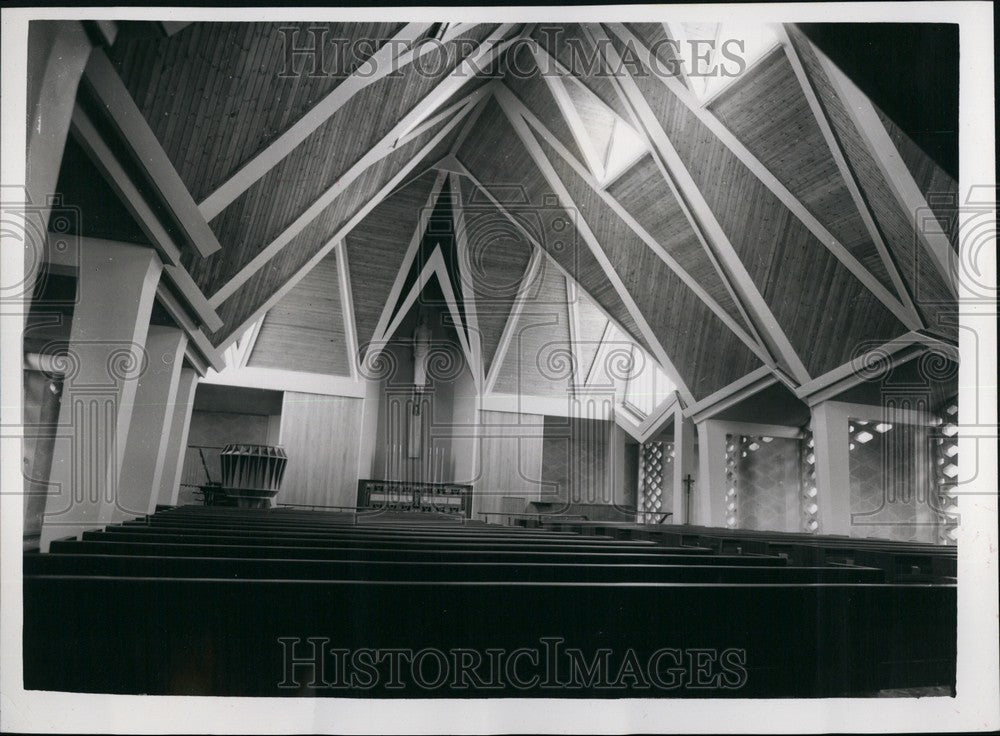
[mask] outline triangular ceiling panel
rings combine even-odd
[[[368,343],[373,339],[376,328],[418,222],[419,213],[428,205],[428,200],[438,173],[428,172],[378,205],[345,239],[358,344],[363,354]]]
[[[601,343],[610,321],[607,317],[587,294],[581,289],[577,288],[573,292],[577,317],[575,338],[579,363],[579,383],[585,383],[598,353]]]
[[[324,258],[266,314],[247,364],[252,367],[260,367],[343,376],[350,375],[350,356],[354,353],[347,345],[339,286],[338,251],[335,250]]]
[[[541,146],[606,254],[613,267],[685,383],[696,398],[702,398],[744,376],[761,365],[760,360],[705,304],[600,198],[543,140]]]
[[[547,82],[532,55],[531,49],[526,45],[518,45],[511,51],[516,51],[517,56],[511,61],[518,73],[505,76],[504,83],[543,123],[578,160],[582,162],[586,160]]]
[[[635,81],[756,286],[785,334],[811,375],[820,375],[851,360],[859,349],[884,343],[907,331],[888,309],[835,257],[695,115],[658,80],[647,75],[635,74]],[[843,306],[835,310],[827,308],[832,302]]]
[[[425,230],[413,258],[410,262],[397,303],[391,310],[392,319],[396,317],[403,301],[410,292],[429,261],[436,252],[440,252],[455,299],[459,317],[464,322],[466,321],[463,294],[453,210],[452,195],[449,182],[446,178],[427,219]]]
[[[195,200],[200,201],[309,111],[398,32],[403,23],[293,23],[190,23],[171,37],[157,38],[128,33],[128,23],[120,24],[120,37],[109,51],[109,58]],[[299,73],[289,68],[285,46],[290,42],[319,49],[312,60],[303,54],[295,65],[299,71],[308,72],[314,60],[320,64],[319,74]],[[245,112],[250,101],[263,103],[253,105],[253,115]]]
[[[712,102],[710,109],[763,164],[839,241],[856,258],[893,294],[894,288],[885,266],[860,216],[784,50],[778,47],[747,73],[738,85],[733,85]],[[760,103],[781,98],[781,106]]]
[[[576,281],[634,338],[644,344],[641,332],[589,247],[579,236],[573,223],[576,214],[567,212],[562,206],[498,104],[491,99],[468,139],[458,152],[458,158],[498,201],[504,204],[505,209],[572,278]]]
[[[566,279],[558,268],[547,258],[543,257],[528,290],[524,303],[514,324],[494,386],[494,392],[508,394],[554,396],[568,394],[571,389],[573,364],[571,349]]]
[[[788,30],[790,38],[801,59],[805,71],[830,119],[832,127],[841,141],[845,156],[855,174],[860,189],[869,203],[873,218],[884,235],[888,247],[904,281],[914,296],[915,306],[929,326],[957,340],[954,298],[919,242],[913,224],[913,215],[905,213],[899,205],[866,142],[819,62],[808,39],[792,25]]]
[[[654,160],[647,154],[634,166],[608,186],[607,190],[622,206],[691,277],[696,280],[727,314],[739,324],[746,327],[746,323],[713,261],[685,215]]]
[[[616,116],[602,103],[598,97],[583,85],[569,78],[565,79],[559,78],[558,83],[562,84],[570,100],[578,112],[591,144],[600,161],[606,160],[615,126]]]
[[[628,119],[628,115],[612,83],[609,79],[599,53],[580,24],[549,24],[541,23],[536,25],[531,35],[541,48],[565,67],[623,119]]]
[[[462,260],[462,277],[465,284],[471,288],[474,300],[474,313],[479,332],[484,374],[488,374],[531,257],[532,247],[521,231],[489,201],[487,197],[467,178],[460,177],[461,216],[464,227],[465,254]]]

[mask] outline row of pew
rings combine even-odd
[[[889,689],[955,686],[955,585],[947,575],[889,575],[880,558],[801,557],[763,544],[764,538],[689,527],[647,529],[626,525],[550,521],[533,527],[495,525],[447,516],[182,506],[53,542],[48,552],[24,555],[24,659],[26,688],[91,692],[166,694],[368,697],[783,697],[870,695]]]
[[[801,533],[718,528],[693,525],[650,525],[582,520],[563,520],[555,519],[518,519],[518,526],[540,528],[622,539],[655,540],[664,544],[701,546],[719,553],[751,553],[786,557],[791,564],[805,566],[844,565],[873,567],[882,571],[885,582],[925,582],[951,584],[957,582],[957,547],[953,545],[939,545],[883,539]]]

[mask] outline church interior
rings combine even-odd
[[[407,697],[593,697],[795,697],[952,693],[955,685],[958,371],[955,199],[957,178],[957,67],[933,61],[958,53],[957,30],[900,25],[848,32],[821,25],[728,26],[724,23],[552,23],[33,21],[29,29],[25,328],[24,333],[24,687],[107,693]],[[385,661],[352,658],[345,686],[335,656],[332,652],[417,651],[397,688]],[[560,672],[538,672],[553,636],[577,653]],[[913,54],[887,74],[876,54]]]

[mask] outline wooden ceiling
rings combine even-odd
[[[347,376],[367,345],[383,335],[404,294],[427,215],[443,192],[449,197],[457,251],[447,267],[469,345],[478,345],[478,374],[504,392],[564,393],[596,360],[603,335],[620,331],[661,364],[689,405],[770,370],[792,391],[811,384],[865,352],[908,334],[955,341],[955,300],[936,237],[915,231],[914,190],[931,203],[951,252],[955,245],[949,214],[929,192],[953,192],[956,184],[877,108],[867,118],[846,100],[852,89],[796,26],[783,28],[778,44],[705,105],[698,101],[683,77],[656,76],[648,47],[656,48],[660,68],[676,62],[663,24],[344,24],[190,23],[170,36],[122,32],[105,53],[143,124],[220,247],[206,254],[181,246],[180,266],[223,326],[203,332],[219,350],[261,323],[250,365],[278,365],[308,342],[322,342],[309,371]],[[630,129],[645,149],[613,179],[593,167],[593,151],[606,151],[616,128]],[[573,375],[547,375],[536,354],[546,345],[565,345],[576,361]],[[126,171],[144,171],[142,148],[122,140]],[[144,241],[143,231],[116,209],[124,237]],[[87,153],[74,146],[66,160],[79,162]],[[106,222],[83,224],[109,237]]]

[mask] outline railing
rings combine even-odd
[[[181,484],[187,486],[197,487],[221,482],[222,475],[220,455],[226,445],[188,445],[184,461]]]

